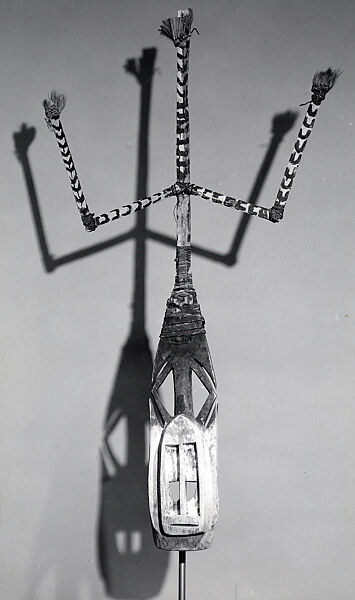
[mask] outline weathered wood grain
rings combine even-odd
[[[150,510],[154,540],[159,548],[167,550],[202,550],[210,546],[218,513],[217,462],[217,413],[216,382],[204,327],[204,322],[190,273],[191,260],[190,235],[191,229],[189,136],[188,79],[189,50],[192,20],[192,10],[178,12],[178,18],[164,20],[160,32],[174,42],[177,52],[176,169],[177,174],[176,193],[177,200],[176,213],[177,228],[175,285],[168,301],[153,370],[153,376],[150,400],[150,450],[148,484]],[[162,385],[173,374],[174,410],[168,408],[172,402],[165,405],[161,396]],[[193,374],[198,378],[206,393],[205,400],[200,409],[194,404],[192,378]]]
[[[208,548],[212,542],[214,526],[218,515],[217,459],[217,405],[215,377],[204,328],[204,322],[197,300],[195,291],[191,284],[186,292],[175,288],[169,299],[153,369],[153,381],[150,402],[150,451],[148,480],[150,511],[155,542],[158,547],[167,550],[200,550]],[[174,413],[170,415],[158,392],[172,371],[174,384]],[[197,376],[206,391],[206,399],[199,410],[195,408],[192,390],[192,373]],[[180,307],[175,301],[179,297]],[[184,296],[186,302],[180,302]]]

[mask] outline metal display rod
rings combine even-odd
[[[186,596],[186,551],[179,551],[179,569],[178,592],[178,600],[185,600]]]

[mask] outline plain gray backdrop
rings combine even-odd
[[[355,587],[354,436],[354,176],[355,6],[352,0],[300,0],[293,3],[276,0],[195,2],[193,6],[197,30],[191,42],[190,97],[192,182],[246,200],[270,141],[273,116],[288,110],[300,110],[296,124],[281,142],[257,203],[271,207],[304,112],[314,71],[333,65],[344,72],[322,106],[287,205],[284,221],[277,225],[256,218],[250,222],[233,268],[195,255],[192,271],[207,330],[218,383],[220,516],[212,549],[187,556],[188,598],[239,600],[353,600]],[[55,140],[44,123],[41,101],[52,88],[63,92],[69,97],[62,119],[89,205],[97,214],[135,200],[138,133],[139,85],[123,68],[127,59],[140,56],[143,48],[157,47],[149,141],[149,192],[154,193],[175,181],[175,48],[157,33],[161,21],[185,7],[171,1],[90,0],[86,1],[0,1],[0,17],[2,277],[1,360],[1,526],[0,596],[5,600],[102,600],[107,597],[97,560],[101,488],[100,449],[103,425],[122,350],[129,334],[133,285],[134,242],[129,241],[64,265],[48,274],[44,268],[21,163],[16,158],[13,136],[24,124],[37,130],[27,153],[49,251],[54,259],[117,236],[133,227],[134,218],[115,222],[90,235],[83,230]],[[150,240],[146,246],[146,331],[153,355],[174,276],[174,248]],[[242,215],[194,197],[192,201],[192,242],[226,254]],[[142,572],[137,566],[136,579],[155,578],[155,598],[176,598],[177,558],[175,554],[161,571]],[[148,209],[148,227],[174,237],[173,198]],[[123,450],[127,441],[123,432],[115,444]]]

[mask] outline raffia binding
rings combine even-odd
[[[311,92],[312,90],[312,101],[316,104],[320,104],[324,99],[327,93],[332,89],[335,84],[341,73],[340,69],[334,69],[330,67],[325,71],[317,71],[313,78]]]
[[[191,259],[191,248],[187,246],[182,247],[177,247],[176,256],[176,274],[174,288],[168,300],[164,320],[160,337],[167,337],[176,343],[185,342],[188,337],[205,332],[204,326],[205,322],[198,303],[196,292],[193,286],[192,277],[190,273]]]
[[[312,102],[319,106],[324,99],[325,99],[326,95],[334,86],[341,73],[340,69],[335,69],[331,67],[324,71],[318,71],[314,74],[312,82],[311,93],[311,100],[308,102],[299,105],[302,106],[306,105]]]
[[[193,19],[193,12],[191,8],[179,11],[177,17],[167,19],[162,21],[159,32],[162,36],[166,37],[172,41],[176,47],[181,46],[187,42],[190,38],[192,33],[191,27]]]
[[[51,130],[52,128],[51,119],[59,119],[61,113],[64,108],[66,103],[66,99],[65,95],[54,90],[52,90],[48,95],[48,99],[46,99],[42,102],[45,112],[45,117],[47,125]]]
[[[201,313],[200,305],[198,305],[196,291],[192,285],[179,286],[175,284],[174,288],[168,300],[163,324],[160,336],[162,338],[169,338],[174,342],[179,343],[188,341],[185,339],[198,334],[205,333],[204,325],[205,321]]]

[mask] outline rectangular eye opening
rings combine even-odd
[[[170,481],[169,484],[169,492],[173,502],[173,507],[180,515],[180,482],[178,481]]]
[[[197,492],[198,490],[197,481],[186,481],[186,501],[189,502],[194,498],[196,497],[196,501],[197,499]]]
[[[197,481],[198,470],[197,451],[196,447],[196,443],[183,443],[184,466],[185,474],[185,479],[189,481]]]
[[[185,497],[187,513],[191,516],[196,516],[200,514],[200,502],[199,485],[198,460],[196,443],[187,443],[183,445],[184,450],[185,476]]]
[[[166,445],[166,451],[167,455],[166,460],[167,477],[169,482],[169,492],[172,504],[172,508],[175,513],[180,514],[180,508],[181,504],[180,499],[180,462],[179,445]]]

